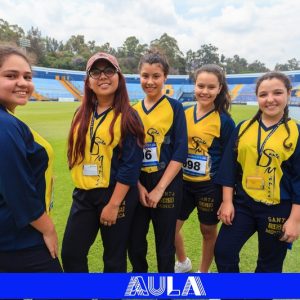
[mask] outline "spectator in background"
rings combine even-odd
[[[73,201],[64,236],[62,250],[62,259],[64,270],[68,272],[88,272],[88,265],[87,256],[100,228],[104,251],[103,254],[104,272],[126,272],[128,236],[133,215],[138,199],[137,181],[139,177],[143,154],[142,148],[144,141],[144,134],[142,126],[135,111],[131,108],[124,78],[116,58],[109,54],[101,52],[95,54],[88,60],[86,68],[87,76],[85,80],[83,102],[74,117],[71,127],[68,140],[68,162],[75,188],[73,194]]]
[[[53,181],[52,177],[53,151],[49,143],[14,115],[16,107],[26,105],[33,92],[32,72],[29,60],[23,52],[16,48],[5,46],[0,46],[0,179],[0,272],[62,272],[58,257],[58,239],[54,224],[49,215],[52,205],[52,189]]]

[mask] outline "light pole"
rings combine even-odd
[[[19,44],[22,49],[24,49],[24,50],[26,54],[26,48],[30,47],[31,45],[30,40],[25,38],[20,38],[19,40]]]

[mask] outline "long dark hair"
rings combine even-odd
[[[286,88],[288,93],[292,90],[292,86],[289,77],[284,74],[280,72],[272,71],[274,72],[269,72],[263,75],[257,79],[256,84],[255,93],[257,97],[258,93],[258,90],[262,82],[266,80],[277,79],[281,81],[284,85]],[[287,140],[289,139],[290,135],[290,129],[288,125],[288,121],[290,120],[289,115],[288,105],[286,105],[284,109],[282,120],[288,135],[284,140],[283,143],[284,148],[288,150],[292,147],[292,143],[287,144]],[[259,109],[252,119],[250,121],[248,124],[239,135],[236,141],[236,146],[235,148],[237,152],[239,140],[255,121],[259,121],[261,118],[262,111]]]
[[[231,106],[231,98],[229,92],[228,86],[226,81],[226,77],[224,72],[220,66],[213,64],[206,64],[201,67],[195,71],[194,78],[195,83],[199,74],[205,72],[214,74],[218,79],[219,83],[221,87],[220,93],[219,93],[214,101],[215,109],[217,111],[220,113],[222,112],[228,115],[230,115],[229,110]]]
[[[68,141],[67,157],[70,170],[74,165],[82,162],[84,157],[86,141],[86,135],[88,128],[91,115],[95,109],[96,97],[94,93],[90,88],[88,82],[89,78],[86,76],[84,83],[84,94],[82,103],[75,115],[69,132]],[[114,133],[113,129],[116,121],[121,112],[121,138],[119,144],[121,148],[126,134],[129,132],[136,136],[138,145],[142,147],[144,143],[144,131],[141,123],[137,115],[130,104],[128,93],[126,87],[126,83],[125,78],[121,72],[118,72],[119,80],[118,88],[116,90],[112,107],[114,112],[114,116],[109,129],[111,139],[110,144],[114,139]],[[74,134],[77,127],[77,137],[75,145],[74,143]]]

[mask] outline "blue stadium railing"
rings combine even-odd
[[[64,77],[64,78],[72,83],[77,89],[83,93],[84,83],[84,79],[87,74],[83,71],[77,71],[38,67],[33,67],[35,89],[38,94],[45,97],[45,99],[74,98],[74,96],[56,79]],[[241,74],[227,75],[226,77],[230,90],[233,90],[236,85],[242,84],[242,88],[235,94],[233,103],[244,103],[256,101],[255,92],[255,81],[261,74],[257,73],[255,74]],[[166,93],[170,96],[182,102],[194,101],[194,93],[193,95],[194,84],[191,78],[187,75],[169,75],[166,84]],[[144,98],[144,94],[140,85],[139,74],[125,74],[126,82],[129,96],[132,101]],[[291,101],[296,104],[300,104],[300,71],[291,71],[289,72],[284,72],[290,77],[294,88],[291,97]]]

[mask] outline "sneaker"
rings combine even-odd
[[[178,260],[175,264],[175,265],[174,269],[175,273],[186,273],[191,271],[192,269],[192,265],[191,260],[187,257],[185,261],[183,262],[179,262]]]
[[[202,273],[200,270],[197,270],[196,273]],[[209,271],[205,274],[210,273],[212,272]],[[203,274],[204,274],[205,273],[203,273]]]

